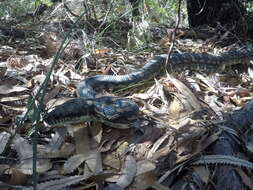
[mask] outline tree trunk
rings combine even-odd
[[[187,0],[187,7],[189,26],[191,27],[195,27],[203,25],[208,25],[214,27],[215,27],[219,24],[222,26],[227,27],[231,30],[232,29],[239,32],[243,32],[245,33],[247,29],[245,21],[246,10],[245,8],[239,0],[197,0],[199,1],[193,0]]]

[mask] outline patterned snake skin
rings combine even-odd
[[[139,109],[137,104],[128,99],[110,96],[97,97],[96,89],[107,87],[114,87],[120,85],[127,85],[151,78],[154,76],[159,74],[166,65],[167,54],[161,54],[148,61],[147,64],[140,69],[130,74],[114,76],[110,75],[98,75],[87,78],[81,82],[77,88],[77,93],[80,98],[73,99],[55,107],[55,109],[48,113],[44,119],[49,125],[57,125],[69,123],[73,123],[83,121],[98,121],[110,126],[118,128],[128,128],[136,124],[136,117]],[[215,73],[224,70],[225,67],[237,64],[243,64],[248,63],[253,57],[253,48],[247,48],[239,50],[226,52],[219,55],[213,55],[205,53],[172,53],[168,64],[166,70],[171,71],[189,70],[198,71],[202,71],[208,73]]]

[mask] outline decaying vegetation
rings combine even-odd
[[[197,6],[195,1],[173,1],[137,0],[121,1],[105,0],[100,1],[64,0],[60,1],[38,0],[12,1],[2,0],[0,6],[0,136],[1,141],[0,148],[1,157],[0,168],[0,189],[102,189],[106,190],[123,189],[230,189],[253,189],[252,172],[253,137],[252,128],[253,115],[252,88],[253,72],[250,65],[237,65],[211,75],[206,72],[193,72],[189,70],[163,72],[158,78],[112,89],[102,89],[101,94],[131,98],[140,106],[140,129],[122,129],[112,128],[97,122],[85,122],[71,125],[52,127],[43,121],[44,115],[55,106],[76,97],[75,90],[78,83],[84,78],[98,74],[118,75],[130,73],[143,66],[148,59],[163,53],[169,54],[186,52],[218,54],[227,51],[251,46],[251,17],[252,3],[248,1],[238,1],[226,0],[217,7],[212,0],[200,1]],[[223,14],[232,13],[226,20]]]

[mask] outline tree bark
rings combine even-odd
[[[246,12],[247,12],[245,8],[239,0],[197,0],[199,1],[193,0],[187,0],[187,6],[188,18],[189,26],[191,27],[195,27],[203,25],[208,25],[214,27],[215,27],[220,24],[222,26],[227,26],[234,29],[239,31],[242,32],[242,25],[246,24],[245,23],[245,18]]]

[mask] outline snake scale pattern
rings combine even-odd
[[[152,78],[160,73],[164,68],[168,71],[179,71],[188,70],[209,73],[221,72],[225,67],[237,64],[248,64],[253,57],[253,50],[252,46],[247,48],[226,52],[219,55],[213,55],[206,53],[172,53],[169,60],[169,64],[166,65],[167,54],[161,54],[148,61],[142,68],[130,74],[113,76],[114,75],[98,75],[84,79],[79,84],[77,88],[77,93],[79,97],[68,101],[56,107],[44,117],[44,121],[52,126],[83,121],[98,121],[110,126],[118,128],[128,128],[136,124],[136,117],[139,110],[138,105],[134,102],[126,98],[122,98],[111,96],[107,96],[97,97],[97,90],[106,87],[114,87],[120,85],[127,85]]]

